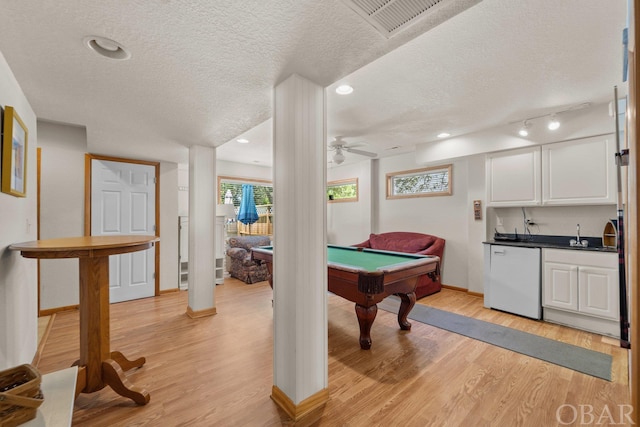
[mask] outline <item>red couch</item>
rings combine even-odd
[[[389,233],[371,234],[369,239],[361,243],[351,246],[376,249],[425,255],[434,255],[440,258],[440,273],[435,281],[427,275],[419,277],[416,289],[416,299],[441,291],[441,281],[442,263],[445,240],[436,236],[419,233],[409,232],[387,232]]]

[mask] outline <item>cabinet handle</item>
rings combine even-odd
[[[499,250],[495,249],[493,251],[494,256],[495,255],[504,255],[505,253],[506,252],[502,249]]]

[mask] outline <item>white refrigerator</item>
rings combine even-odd
[[[541,248],[529,248],[494,244],[490,245],[488,265],[489,306],[495,309],[536,319],[541,319]]]

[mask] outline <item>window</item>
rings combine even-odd
[[[254,186],[254,199],[256,206],[263,205],[271,205],[273,202],[273,187],[270,181],[236,177],[222,176],[218,176],[218,199],[217,203],[224,204],[229,197],[233,205],[237,208],[239,207],[241,200],[243,184],[250,184]]]
[[[218,176],[218,190],[217,203],[222,204],[230,202],[234,205],[237,216],[241,201],[243,184],[251,184],[254,188],[254,200],[259,217],[256,223],[249,225],[239,223],[234,219],[229,220],[228,229],[230,234],[272,235],[272,231],[273,217],[273,184],[269,181],[238,177]]]
[[[342,180],[332,181],[327,184],[327,198],[330,203],[339,202],[349,202],[358,201],[358,179],[356,178]]]
[[[386,175],[387,185],[387,199],[436,196],[452,195],[451,184],[451,177],[452,165],[448,165],[418,169],[399,172],[389,173]]]

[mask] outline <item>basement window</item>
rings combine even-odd
[[[327,183],[327,198],[329,203],[342,202],[354,202],[358,201],[358,179],[356,178],[333,181]]]
[[[452,164],[447,165],[411,170],[390,173],[386,174],[387,189],[386,198],[391,199],[438,196],[447,196],[452,194],[451,183]]]

